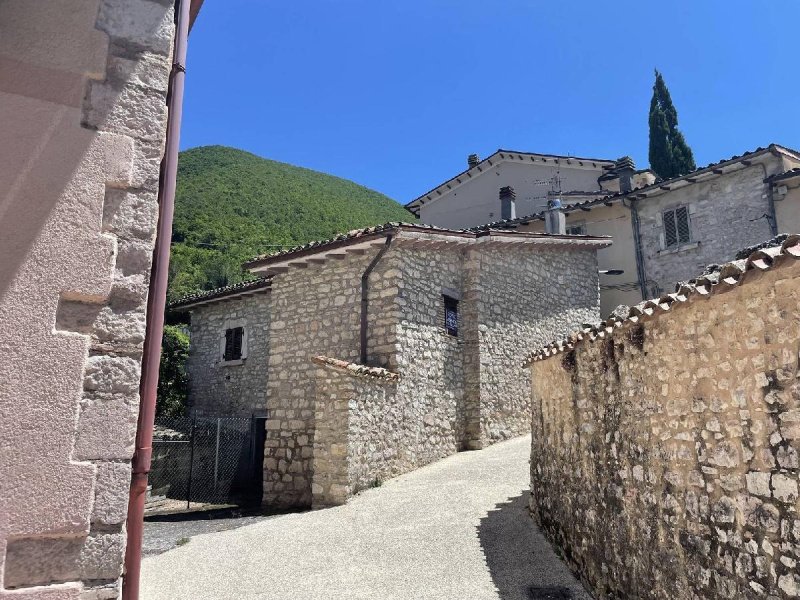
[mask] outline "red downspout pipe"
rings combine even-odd
[[[138,600],[139,596],[144,509],[147,484],[151,463],[153,431],[166,299],[174,207],[187,47],[190,18],[190,0],[176,0],[176,26],[172,67],[167,98],[168,112],[165,152],[161,167],[159,186],[159,219],[153,257],[146,317],[146,328],[140,385],[140,403],[134,455],[132,461],[132,476],[127,517],[127,541],[122,596],[124,600]]]

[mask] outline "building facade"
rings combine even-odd
[[[367,484],[403,473],[464,449],[474,449],[527,432],[530,406],[526,371],[520,368],[521,357],[553,334],[600,317],[596,251],[609,243],[608,239],[509,232],[467,232],[412,225],[390,224],[255,260],[247,268],[265,279],[187,298],[172,308],[191,312],[191,349],[187,368],[190,379],[190,405],[193,411],[216,414],[265,415],[264,504],[287,506],[338,504]]]
[[[589,163],[577,158],[549,157],[563,179],[566,167],[597,165],[595,186],[574,192],[574,185],[562,186],[560,193],[539,191],[540,205],[534,212],[491,222],[491,228],[508,228],[538,232],[545,232],[544,198],[557,196],[563,205],[567,233],[611,236],[615,244],[597,253],[601,271],[624,271],[620,274],[601,274],[601,311],[606,316],[619,305],[631,305],[674,289],[677,283],[691,277],[707,265],[722,262],[742,247],[756,244],[781,232],[796,230],[800,220],[796,192],[800,178],[794,169],[800,165],[800,152],[773,144],[699,169],[684,176],[657,182],[650,171],[636,171],[629,159]],[[505,161],[488,165],[479,173],[476,166],[469,170],[474,175],[460,185],[453,179],[406,206],[423,220],[447,225],[448,219],[462,227],[466,217],[484,217],[461,208],[477,201],[463,197],[482,180],[480,196],[497,204],[505,187],[521,181],[522,188],[513,190],[517,198],[535,193],[533,165],[526,154],[500,151]],[[518,170],[530,171],[529,177],[507,176],[507,162]],[[468,226],[480,228],[481,223],[474,222]],[[451,216],[442,214],[446,206]],[[591,182],[574,181],[588,186]]]
[[[0,357],[0,598],[115,599],[119,594],[126,537],[125,528],[139,400],[139,384],[150,272],[158,212],[159,168],[162,160],[168,115],[166,100],[172,59],[175,18],[173,2],[140,0],[64,0],[58,3],[9,0],[0,4],[0,215]]]

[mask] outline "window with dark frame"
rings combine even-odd
[[[565,231],[567,235],[585,235],[586,233],[585,224],[577,224],[575,225],[568,225]]]
[[[444,295],[444,325],[448,334],[454,336],[458,336],[458,301],[454,298]]]
[[[663,219],[665,248],[673,248],[691,242],[691,233],[689,219],[688,207],[682,206],[670,210],[664,211],[662,215]]]
[[[225,333],[225,348],[223,358],[224,361],[229,361],[240,360],[242,357],[243,331],[243,327],[234,327],[236,328],[227,329]]]

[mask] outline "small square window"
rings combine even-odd
[[[236,328],[226,329],[225,336],[225,346],[223,358],[224,361],[229,361],[240,360],[242,357],[243,335],[243,327],[234,327]]]
[[[663,212],[664,240],[665,249],[675,247],[691,242],[691,235],[688,208],[684,206],[669,210]]]
[[[448,334],[454,336],[458,336],[458,300],[455,299],[448,296],[444,296],[444,325]]]

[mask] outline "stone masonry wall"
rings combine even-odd
[[[527,355],[536,348],[569,332],[584,323],[597,321],[599,317],[598,269],[595,249],[568,249],[543,246],[497,244],[490,247],[472,251],[473,269],[477,269],[474,292],[477,305],[477,330],[479,350],[479,366],[471,370],[478,380],[471,382],[468,394],[472,398],[479,394],[480,420],[479,437],[470,439],[472,447],[480,447],[528,432],[530,411],[529,374],[521,365]]]
[[[304,269],[295,268],[273,279],[271,290],[273,313],[268,334],[270,349],[267,384],[267,412],[264,472],[264,503],[276,506],[309,506],[311,502],[313,466],[315,415],[315,365],[311,362],[312,357],[320,354],[354,362],[359,358],[360,306],[361,275],[378,250],[374,248],[362,255],[350,254],[340,260],[331,259],[322,265],[312,265]],[[396,284],[388,262],[381,261],[370,276],[370,311],[373,328],[370,338],[374,348],[386,348],[390,344],[380,336],[390,336],[391,330],[378,322],[391,312],[392,298]]]
[[[126,0],[85,0],[54,3],[13,1],[0,3],[0,129],[0,247],[4,256],[0,266],[0,458],[0,598],[117,598],[125,544],[125,521],[139,400],[138,390],[149,278],[157,217],[157,191],[167,118],[166,98],[174,28],[172,1]]]
[[[662,291],[654,294],[673,292],[677,282],[687,280],[701,272],[706,265],[727,261],[738,249],[756,244],[773,236],[768,221],[764,216],[770,211],[763,178],[773,170],[782,168],[780,158],[770,157],[766,171],[758,164],[702,182],[671,190],[667,193],[638,202],[642,250],[645,270],[648,278],[658,283]],[[692,243],[675,249],[664,249],[662,212],[682,205],[689,207]]]
[[[267,411],[267,375],[269,363],[269,331],[271,315],[271,296],[268,290],[256,294],[203,305],[192,311],[190,354],[186,365],[190,386],[189,396],[192,410],[200,414],[235,416],[246,416]],[[239,326],[244,328],[247,354],[243,360],[224,362],[222,344],[226,329]]]
[[[724,293],[692,298],[638,325],[629,322],[603,339],[577,344],[574,350],[532,363],[532,397],[531,511],[548,537],[560,549],[597,598],[738,598],[800,598],[800,505],[798,491],[798,454],[800,450],[800,381],[797,352],[800,347],[800,262],[772,270],[748,273],[751,280]]]
[[[407,433],[411,424],[406,417],[405,407],[398,397],[396,382],[369,377],[357,377],[337,369],[321,366],[317,371],[316,430],[314,444],[314,478],[312,486],[314,507],[344,504],[350,496],[365,488],[371,487],[414,468],[405,456],[410,445],[420,442],[415,438],[409,439]]]

